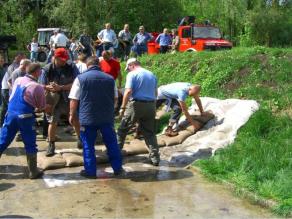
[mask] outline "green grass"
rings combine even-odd
[[[202,84],[202,96],[208,96],[222,99],[229,98],[252,99],[257,100],[261,106],[244,127],[239,130],[235,143],[220,151],[213,157],[195,163],[208,178],[215,180],[226,180],[232,183],[238,188],[244,188],[264,198],[274,200],[278,203],[273,210],[277,214],[285,216],[291,215],[292,209],[292,104],[292,49],[254,47],[256,48],[236,48],[229,51],[192,53],[183,53],[149,56],[145,56],[141,58],[142,65],[156,74],[160,85],[180,81],[185,81]]]

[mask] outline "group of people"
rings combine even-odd
[[[146,32],[144,26],[140,26],[138,34],[132,35],[129,29],[129,25],[125,24],[123,29],[117,34],[115,32],[111,27],[111,23],[106,23],[104,29],[97,33],[97,39],[94,41],[85,29],[77,41],[74,37],[69,40],[59,29],[54,30],[54,34],[50,37],[49,45],[51,49],[48,58],[48,62],[50,62],[53,54],[53,51],[57,48],[68,48],[70,58],[74,61],[78,60],[78,56],[81,52],[87,57],[95,55],[95,56],[100,57],[102,56],[102,52],[110,50],[113,56],[122,60],[127,60],[131,56],[135,57],[140,56],[148,52],[147,44],[152,40],[154,40],[154,38],[150,33]],[[170,50],[174,51],[177,50],[179,43],[179,39],[177,35],[177,30],[173,29],[171,35],[166,27],[162,32],[154,41],[159,44],[161,53],[165,53]],[[34,43],[35,39],[34,39],[30,46],[31,50],[31,57],[34,59],[35,55],[33,43]]]
[[[202,115],[204,111],[199,96],[201,86],[183,82],[174,83],[158,87],[157,77],[150,71],[142,67],[140,62],[135,58],[128,58],[126,65],[127,76],[124,89],[121,93],[121,78],[120,65],[112,56],[112,50],[106,50],[102,52],[102,59],[92,55],[85,59],[86,70],[81,73],[74,63],[68,63],[69,55],[65,48],[56,48],[51,62],[43,67],[36,63],[28,63],[23,71],[19,64],[26,60],[22,53],[17,54],[14,61],[9,67],[7,71],[15,73],[16,68],[22,73],[18,75],[6,92],[2,86],[2,97],[7,99],[8,112],[2,107],[1,116],[0,149],[0,156],[10,144],[18,131],[20,131],[27,155],[29,178],[33,179],[39,177],[43,174],[37,167],[37,151],[35,126],[35,112],[44,112],[44,121],[48,122],[47,132],[49,142],[46,156],[54,156],[57,126],[62,116],[67,116],[69,123],[73,126],[78,138],[76,147],[83,149],[84,169],[80,174],[89,178],[96,178],[96,160],[94,147],[98,129],[106,146],[109,160],[116,176],[123,172],[121,151],[128,133],[131,128],[138,123],[140,130],[149,149],[149,161],[153,166],[158,166],[160,161],[159,148],[157,142],[155,130],[155,121],[156,109],[163,104],[174,111],[170,119],[165,134],[169,136],[174,136],[178,133],[173,129],[173,125],[177,123],[182,111],[192,126],[198,128],[189,113],[185,101],[188,96],[194,97]],[[123,96],[119,110],[121,122],[116,134],[114,128],[115,110],[119,96]],[[115,80],[118,80],[117,86]]]

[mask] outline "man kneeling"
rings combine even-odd
[[[187,105],[186,105],[185,101],[188,96],[193,97],[200,111],[201,115],[205,114],[202,106],[201,101],[199,96],[201,88],[199,85],[193,85],[189,83],[183,82],[178,82],[170,84],[161,86],[158,88],[158,92],[156,106],[158,109],[164,102],[167,106],[167,112],[170,107],[174,111],[170,118],[168,126],[166,130],[165,134],[170,137],[178,135],[178,133],[172,129],[174,124],[178,122],[182,112],[183,112],[186,117],[187,121],[195,128],[193,129],[198,129],[198,124],[193,120],[188,111]]]

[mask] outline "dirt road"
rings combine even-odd
[[[79,172],[83,167],[65,168],[57,170],[46,171],[44,177],[38,180],[29,180],[25,178],[26,162],[22,143],[14,142],[6,151],[0,160],[0,217],[45,218],[61,217],[67,218],[172,218],[263,218],[272,217],[268,210],[250,204],[246,201],[236,197],[222,186],[209,182],[197,173],[182,168],[170,167],[167,161],[163,160],[158,168],[148,164],[145,156],[128,157],[124,161],[126,175],[120,178],[114,178],[111,169],[108,165],[98,165],[98,179],[90,180],[80,177]],[[56,147],[75,147],[74,142],[58,142]],[[40,151],[46,149],[46,141],[38,141]]]

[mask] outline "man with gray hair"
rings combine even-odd
[[[22,77],[26,74],[26,70],[27,66],[29,66],[31,64],[31,60],[27,59],[23,59],[20,61],[20,65],[16,70],[15,69],[12,73],[9,79],[8,78],[8,82],[11,88],[12,88],[14,82],[18,77]]]
[[[97,36],[98,38],[101,42],[103,47],[103,51],[107,50],[111,50],[114,54],[114,46],[117,42],[117,38],[115,33],[114,30],[111,29],[111,25],[110,23],[106,23],[105,25],[105,29],[101,30],[98,34]]]
[[[197,123],[193,120],[188,111],[187,105],[186,105],[185,101],[188,96],[193,97],[202,115],[204,114],[204,112],[199,95],[201,89],[200,85],[192,85],[191,83],[181,82],[177,82],[171,84],[160,86],[158,89],[158,93],[156,107],[159,108],[164,102],[167,106],[167,111],[170,107],[174,111],[170,118],[168,127],[167,128],[165,134],[171,137],[179,134],[172,129],[174,124],[178,122],[182,111],[186,117],[188,121],[194,128],[198,128]]]
[[[24,53],[20,52],[18,52],[15,56],[14,60],[11,65],[10,64],[2,80],[1,93],[2,100],[2,104],[0,116],[0,126],[2,126],[4,122],[5,115],[7,111],[8,104],[9,98],[9,93],[10,87],[8,83],[8,80],[11,76],[13,71],[19,67],[20,63],[21,60],[25,58],[25,57]]]

